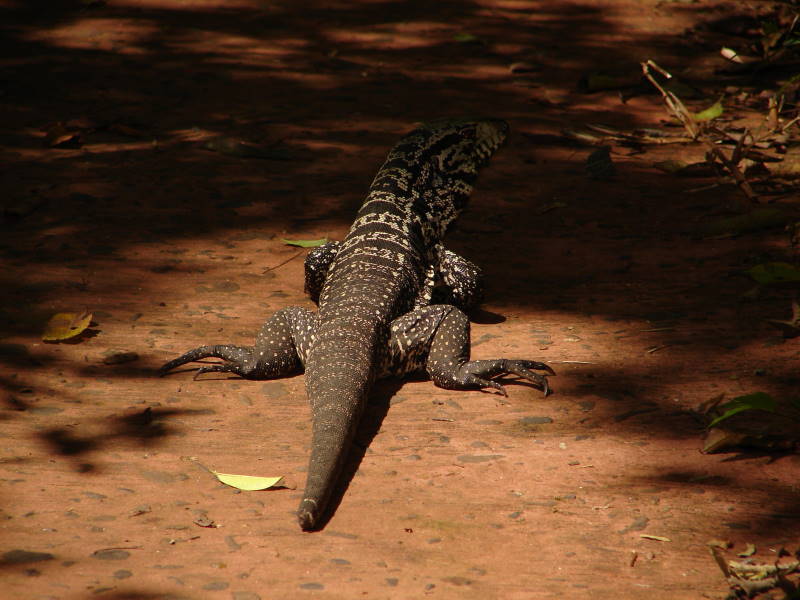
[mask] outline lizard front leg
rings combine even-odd
[[[440,243],[436,248],[437,259],[437,284],[433,291],[431,300],[428,304],[451,304],[466,312],[478,307],[483,298],[483,272],[478,266],[467,259],[443,247]]]
[[[254,346],[248,347],[229,345],[213,345],[196,348],[165,364],[159,370],[159,374],[163,375],[176,368],[188,363],[211,357],[224,359],[222,363],[210,364],[199,368],[194,377],[206,372],[232,372],[244,378],[257,380],[277,378],[290,375],[302,371],[308,349],[316,330],[318,315],[300,307],[288,307],[277,312],[266,321],[257,335]]]
[[[548,395],[550,390],[546,375],[533,372],[539,370],[554,376],[554,371],[546,364],[536,361],[517,359],[470,360],[470,326],[466,315],[456,307],[448,305],[434,305],[417,309],[392,322],[390,329],[389,353],[387,357],[385,373],[399,375],[424,369],[437,386],[447,389],[475,389],[492,388],[507,396],[504,387],[491,378],[501,375],[515,374],[529,381]]]
[[[305,281],[304,290],[315,304],[319,304],[319,297],[327,276],[328,271],[336,256],[341,245],[340,241],[332,241],[310,250],[304,262]]]

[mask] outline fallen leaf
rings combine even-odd
[[[212,528],[216,528],[217,526],[215,522],[211,519],[206,516],[200,516],[193,521],[195,524],[201,527]]]
[[[219,137],[209,140],[204,144],[204,148],[226,155],[247,158],[254,158],[278,160],[290,160],[289,154],[286,150],[278,148],[267,148],[241,140],[229,137]]]
[[[556,201],[557,202],[547,203],[540,205],[536,211],[536,214],[544,214],[553,210],[560,208],[564,208],[569,207],[567,203]]]
[[[748,270],[747,273],[758,283],[764,285],[769,285],[774,284],[800,282],[800,270],[791,264],[782,262],[771,262],[757,265]]]
[[[736,432],[720,427],[714,427],[709,429],[703,444],[702,452],[705,454],[715,453],[724,449],[738,446],[748,437],[746,433]]]
[[[453,40],[460,43],[479,43],[482,41],[478,37],[472,34],[464,32],[460,32],[462,33],[457,33],[452,36]]]
[[[527,73],[535,71],[538,69],[535,65],[525,62],[514,62],[509,67],[509,71],[514,74],[523,73]]]
[[[670,542],[673,541],[669,538],[663,536],[659,536],[650,534],[640,534],[640,538],[664,542]]]
[[[306,248],[310,248],[322,246],[328,242],[328,238],[324,238],[313,240],[292,240],[281,238],[281,239],[285,244],[295,246]]]
[[[737,554],[738,557],[746,558],[751,556],[756,553],[756,548],[754,544],[748,543],[745,550]]]
[[[261,477],[245,475],[226,474],[212,471],[219,481],[229,486],[246,491],[254,491],[267,489],[275,486],[282,481],[283,477]]]
[[[776,402],[770,395],[763,392],[754,393],[737,397],[717,408],[725,412],[717,417],[709,424],[709,428],[714,427],[722,421],[729,418],[734,415],[747,410],[761,410],[769,412],[774,412],[777,406]]]
[[[42,335],[41,340],[49,342],[59,342],[74,338],[86,330],[92,320],[93,314],[87,311],[80,313],[58,313],[52,316],[48,322]]]
[[[768,322],[774,326],[779,328],[785,338],[793,338],[800,335],[800,305],[796,300],[792,300],[792,317],[788,320],[784,320],[768,319]]]
[[[62,147],[71,143],[76,144],[79,142],[80,132],[69,130],[63,123],[59,122],[52,125],[46,130],[45,141],[45,145],[49,147]]]
[[[691,115],[693,120],[700,122],[710,121],[722,115],[724,110],[721,101],[718,101],[710,107],[698,113],[692,113]]]

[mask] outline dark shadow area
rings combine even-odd
[[[79,425],[70,429],[62,428],[49,429],[38,433],[37,437],[46,444],[55,455],[78,459],[91,452],[117,446],[125,440],[134,441],[139,447],[150,448],[155,447],[165,442],[167,437],[178,432],[168,421],[177,417],[189,417],[195,415],[207,415],[209,410],[199,409],[163,409],[148,407],[143,410],[124,415],[111,417],[103,420],[104,425],[109,431],[99,434],[83,435]],[[78,471],[85,472],[96,471],[99,467],[89,462],[81,462]]]

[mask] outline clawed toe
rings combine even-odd
[[[550,375],[556,376],[555,371],[548,365],[544,363],[536,361],[517,361],[520,365],[530,370],[541,370],[545,371]]]
[[[533,361],[508,361],[505,366],[508,373],[517,375],[531,382],[541,389],[546,397],[551,393],[547,376],[532,372],[533,369],[546,371],[550,375],[555,375],[554,370],[544,363]]]

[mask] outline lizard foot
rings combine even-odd
[[[554,370],[546,364],[537,361],[502,359],[484,360],[466,362],[459,368],[460,382],[464,387],[477,387],[481,389],[490,387],[507,397],[507,393],[503,386],[490,378],[505,375],[516,375],[530,382],[537,388],[543,391],[546,397],[551,393],[547,377],[549,375],[555,375]],[[545,371],[548,375],[536,374],[535,370]]]

